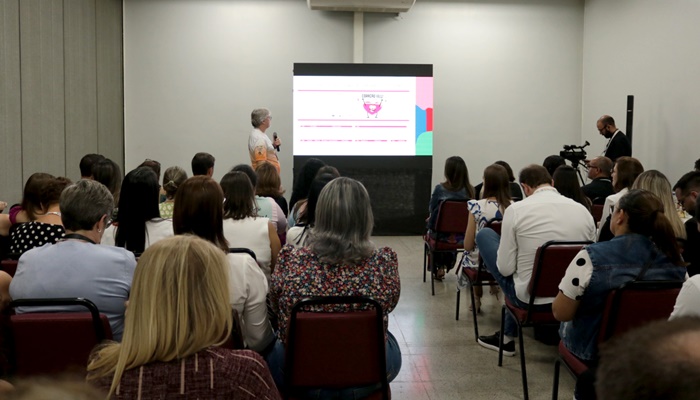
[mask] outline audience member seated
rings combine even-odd
[[[150,168],[156,175],[157,177],[157,182],[160,182],[161,168],[161,163],[155,160],[147,159],[136,168],[142,167],[146,167]]]
[[[700,340],[700,319],[692,318],[683,318],[672,321],[657,321],[631,331],[613,340],[602,349],[600,365],[597,377],[596,392],[599,400],[696,400],[700,391],[700,354],[697,350],[697,344]]]
[[[587,165],[588,169],[588,177],[592,181],[582,187],[582,189],[585,195],[592,201],[600,198],[604,199],[615,193],[612,183],[611,176],[611,172],[613,168],[613,163],[608,157],[600,156],[589,161]]]
[[[546,169],[548,173],[552,176],[558,167],[565,165],[565,159],[558,155],[551,155],[546,157],[542,164]]]
[[[80,171],[81,175],[81,179],[92,179],[92,171],[93,165],[100,161],[105,159],[104,155],[96,154],[87,154],[82,157],[79,166]]]
[[[470,268],[477,269],[479,265],[479,252],[475,242],[476,234],[490,221],[496,219],[502,219],[505,211],[511,204],[511,196],[507,171],[502,165],[492,164],[484,170],[483,179],[483,198],[479,200],[472,200],[468,201],[469,216],[467,228],[465,233],[464,244],[465,254],[462,259],[461,269]],[[475,304],[478,313],[480,311],[483,289],[480,285],[473,287]],[[457,284],[461,287],[466,288],[469,282],[462,270]],[[492,294],[498,294],[492,287]]]
[[[187,174],[184,169],[177,166],[173,166],[165,170],[163,177],[163,184],[162,186],[166,194],[166,200],[160,203],[159,206],[160,217],[166,219],[172,219],[174,207],[174,201],[177,190],[182,183],[188,178]]]
[[[399,299],[400,285],[397,256],[388,246],[377,250],[370,241],[373,224],[373,218],[369,195],[362,184],[349,178],[340,177],[333,180],[321,191],[316,210],[316,224],[306,247],[297,248],[287,245],[281,250],[278,266],[273,273],[270,297],[273,310],[278,314],[281,343],[275,347],[270,364],[273,376],[278,386],[283,387],[284,346],[292,307],[299,301],[308,296],[366,296],[376,299],[383,307],[386,336],[387,375],[389,382],[395,378],[401,368],[401,353],[395,338],[388,330],[388,315],[395,307]],[[348,311],[353,307],[341,305],[321,308],[327,311]],[[369,392],[375,391],[374,386]]]
[[[12,300],[9,291],[9,287],[13,278],[9,274],[4,271],[0,271],[0,311],[4,310],[11,300]]]
[[[273,198],[259,196],[255,196],[257,211],[257,216],[269,218],[275,227],[277,232],[280,237],[286,234],[287,228],[287,220],[282,209],[280,207]],[[242,172],[246,174],[250,180],[255,189],[257,186],[257,175],[251,166],[246,164],[239,164],[232,168],[230,172],[237,171]]]
[[[274,269],[281,246],[280,240],[273,225],[267,217],[257,217],[254,189],[247,175],[242,172],[234,171],[226,174],[222,179],[220,184],[225,196],[224,206],[224,218],[223,225],[224,235],[230,247],[247,248],[255,253],[257,262],[269,282],[271,274]]]
[[[276,167],[272,164],[268,162],[263,162],[259,164],[255,170],[257,177],[257,184],[255,187],[255,195],[263,197],[270,197],[279,205],[286,219],[288,215],[288,205],[287,200],[282,196],[285,192],[281,185],[281,179]]]
[[[157,177],[157,181],[160,182],[161,176],[161,165],[158,161],[150,159],[146,159],[137,167],[147,167],[151,169],[155,172]],[[160,187],[159,192],[159,203],[165,200],[165,192]]]
[[[475,198],[474,189],[470,183],[467,166],[462,158],[458,156],[452,156],[445,161],[444,172],[445,181],[436,185],[432,193],[429,205],[429,215],[427,225],[428,233],[431,237],[436,236],[434,231],[440,204],[446,200],[462,199],[467,200]],[[432,260],[433,270],[432,272],[436,279],[440,280],[444,277],[446,270],[450,270],[454,266],[456,259],[456,252],[450,253],[442,252],[433,254],[434,259]],[[464,238],[462,235],[455,235],[452,237],[446,237],[439,235],[436,240],[458,243],[463,242]]]
[[[40,247],[48,243],[54,243],[63,237],[65,231],[61,219],[61,214],[59,208],[59,199],[62,192],[71,182],[67,179],[62,177],[56,178],[48,174],[36,173],[30,176],[25,186],[23,195],[22,208],[29,222],[19,224],[10,230],[10,253],[21,254],[33,248]]]
[[[591,368],[597,364],[597,343],[607,296],[613,290],[630,281],[673,280],[683,281],[686,271],[671,223],[664,213],[664,205],[653,193],[640,189],[632,189],[619,200],[611,217],[611,229],[615,237],[609,241],[592,244],[580,251],[568,267],[566,273],[559,286],[560,290],[552,306],[555,318],[561,322],[560,336],[567,349]],[[577,387],[576,398],[590,398],[590,388]]]
[[[94,164],[92,168],[92,179],[104,184],[112,194],[115,202],[115,206],[118,204],[123,175],[122,175],[120,167],[113,161],[109,159],[103,159]]]
[[[530,296],[528,288],[532,273],[537,248],[551,240],[566,241],[592,241],[595,237],[595,227],[591,213],[580,204],[559,194],[556,189],[551,186],[552,178],[544,167],[537,165],[530,165],[522,170],[519,177],[527,198],[510,206],[505,210],[500,236],[491,229],[483,228],[476,236],[476,243],[480,250],[481,256],[488,270],[495,278],[508,300],[519,307],[527,308]],[[504,347],[503,354],[514,357],[515,351],[514,338],[517,334],[517,324],[507,312],[505,317],[503,337]],[[478,343],[486,348],[498,351],[500,332],[496,332],[493,336],[479,336]],[[549,308],[553,298],[535,298],[534,306],[540,308]]]
[[[102,244],[106,245],[122,247],[137,254],[141,253],[152,244],[160,240],[173,235],[172,221],[161,218],[158,204],[159,190],[158,178],[151,168],[145,167],[138,167],[127,174],[122,185],[119,203],[119,210],[117,223],[109,226],[102,237]]]
[[[337,176],[330,174],[323,174],[315,178],[311,185],[306,207],[304,213],[300,216],[300,220],[295,227],[290,228],[287,234],[287,243],[295,247],[304,247],[315,224],[315,217],[319,194],[325,186]]]
[[[307,197],[296,202],[296,205],[294,215],[290,215],[289,221],[290,225],[289,224],[290,229],[296,226],[307,226],[309,222],[305,219],[308,214],[309,203],[311,195],[311,186],[309,186],[309,192],[307,193]],[[326,179],[326,183],[335,178],[340,177],[339,171],[333,166],[326,165],[317,170],[314,180],[325,175],[330,179]],[[313,186],[313,180],[311,184]]]
[[[316,178],[326,174],[330,175],[334,178],[340,177],[341,176],[339,171],[336,167],[328,165],[325,165],[318,170],[315,177]]]
[[[276,337],[268,318],[266,300],[268,285],[265,275],[250,255],[241,253],[228,254],[230,246],[223,233],[223,212],[224,194],[218,183],[206,176],[194,176],[185,181],[177,191],[173,219],[173,227],[176,235],[189,234],[195,235],[207,240],[227,254],[228,264],[228,276],[229,304],[238,312],[242,320],[243,337],[248,347],[266,356],[275,343]]]
[[[13,299],[38,298],[72,298],[79,297],[88,299],[95,303],[101,313],[105,314],[109,320],[115,341],[121,339],[124,319],[125,303],[129,298],[129,292],[136,262],[133,254],[125,249],[99,245],[108,220],[114,206],[112,195],[104,185],[91,180],[81,180],[65,188],[60,198],[60,209],[62,221],[66,231],[65,238],[57,243],[30,250],[20,257],[16,273],[10,286],[10,294]],[[54,311],[77,310],[73,307],[52,307]],[[16,308],[17,313],[25,312],[22,308]],[[40,311],[33,306],[32,311]]]
[[[205,152],[196,153],[191,162],[191,165],[193,176],[197,176],[201,175],[209,177],[213,176],[215,164],[215,158],[210,154]]]
[[[683,256],[685,261],[689,262],[688,269],[689,276],[693,276],[700,273],[700,234],[697,229],[700,216],[700,207],[696,207],[700,201],[700,172],[695,171],[684,174],[673,187],[678,202],[684,210],[693,217],[685,222],[686,236],[686,243],[684,247]]]
[[[642,165],[636,158],[625,156],[618,158],[614,165],[612,172],[612,183],[615,194],[608,196],[604,203],[603,211],[600,222],[598,241],[611,239],[609,227],[605,227],[608,218],[614,205],[618,202],[620,198],[626,194],[636,179],[644,170]]]
[[[108,397],[117,399],[188,398],[259,398],[280,399],[267,367],[260,356],[249,350],[232,350],[219,347],[232,333],[232,314],[228,304],[229,295],[227,286],[229,266],[223,252],[206,241],[190,235],[184,235],[166,239],[150,247],[141,257],[136,269],[122,343],[112,343],[97,349],[88,366],[88,381],[110,392]]]
[[[507,170],[511,199],[514,201],[519,201],[526,197],[523,191],[521,186],[516,182],[512,169],[508,163],[500,160],[493,163],[502,166]],[[477,199],[482,199],[484,195],[483,192],[483,183],[479,183],[479,184],[475,186],[475,195]]]
[[[310,158],[303,164],[295,178],[292,192],[289,204],[290,214],[289,226],[294,226],[296,222],[293,218],[294,208],[297,202],[308,198],[309,189],[312,182],[320,169],[326,165],[324,162],[316,158]]]
[[[679,216],[674,202],[670,183],[664,174],[656,170],[648,170],[639,175],[631,187],[631,189],[642,189],[652,192],[663,204],[664,213],[669,220],[673,230],[676,239],[679,239],[680,244],[685,242],[686,236],[686,230]]]
[[[570,166],[564,165],[556,169],[553,176],[553,187],[562,195],[571,199],[584,206],[590,212],[592,203],[590,199],[584,195],[579,183],[575,168]]]
[[[700,318],[700,275],[696,274],[685,281],[683,286],[678,296],[672,313],[669,319],[671,320],[683,317],[691,317]]]

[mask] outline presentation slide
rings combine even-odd
[[[404,76],[324,75],[299,75],[295,74],[293,81],[293,155],[301,156],[432,156],[433,85],[433,76]]]

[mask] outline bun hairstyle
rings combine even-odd
[[[660,250],[676,265],[684,265],[671,223],[664,213],[664,206],[660,199],[655,195],[647,190],[639,189],[634,189],[630,191],[619,200],[618,207],[620,210],[624,211],[628,218],[627,224],[629,232],[640,234],[649,237]]]
[[[163,188],[166,193],[166,197],[173,200],[180,185],[186,181],[188,177],[186,171],[182,168],[177,166],[173,166],[168,168],[164,173],[163,178]]]

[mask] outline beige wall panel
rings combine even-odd
[[[124,114],[122,38],[123,34],[122,15],[122,0],[96,0],[96,27],[97,81],[98,151],[102,154],[118,163],[124,173],[129,172],[124,169]]]
[[[64,7],[65,107],[65,146],[66,176],[72,179],[79,179],[80,175],[78,166],[81,157],[88,153],[94,153],[98,152],[97,127],[97,94],[96,71],[96,45],[95,0],[64,0]]]
[[[0,201],[6,201],[11,204],[20,201],[23,181],[22,172],[21,121],[20,63],[19,40],[19,5],[18,0],[3,0],[0,4],[0,148],[2,152],[0,159]]]
[[[60,175],[65,173],[64,69],[63,44],[63,10],[62,1],[54,0],[21,0],[20,5],[20,30],[22,113],[22,133],[23,173],[25,177],[35,172],[45,172]]]

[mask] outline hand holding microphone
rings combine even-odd
[[[278,137],[277,132],[273,132],[273,146],[276,150],[278,153],[280,150],[280,141]]]

